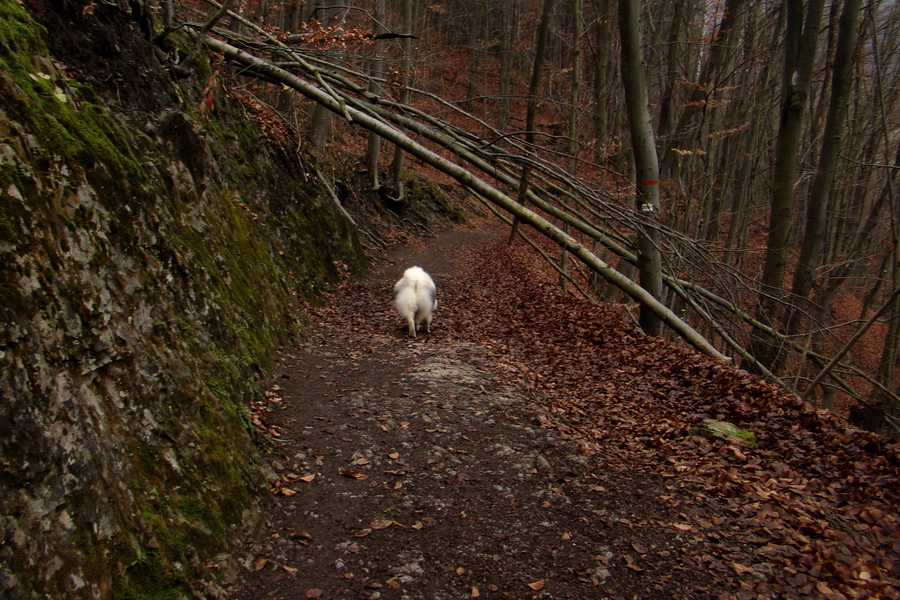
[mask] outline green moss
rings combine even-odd
[[[20,6],[9,0],[0,0],[0,90],[10,109],[11,116],[20,122],[30,124],[46,149],[75,167],[96,167],[87,169],[90,178],[102,178],[105,184],[123,189],[146,180],[145,174],[130,150],[130,145],[110,116],[102,109],[85,98],[89,95],[79,93],[85,86],[71,87],[60,73],[49,67],[49,63],[36,60],[35,56],[46,55],[47,51],[43,41],[46,31],[30,19]]]
[[[741,429],[732,423],[710,419],[705,419],[702,423],[701,427],[693,431],[693,435],[703,435],[707,437],[713,437],[725,440],[727,442],[739,442],[749,449],[756,449],[758,446],[755,434],[750,431]]]
[[[8,216],[4,215],[0,217],[0,239],[11,241],[16,237],[16,231],[15,226],[11,219]]]
[[[48,34],[45,28],[33,22],[24,10],[21,5],[9,0],[1,0],[0,5],[0,55],[7,56],[17,54],[46,54],[46,47],[44,40]]]
[[[127,567],[124,574],[127,583],[122,593],[123,600],[176,600],[184,597],[186,591],[185,586],[165,565],[156,551],[144,551],[142,556]]]
[[[465,217],[462,211],[451,203],[441,189],[435,184],[420,176],[412,176],[407,179],[407,192],[412,202],[418,205],[416,212],[420,218],[426,218],[430,214],[435,214],[455,224],[461,224],[465,222]]]
[[[199,291],[204,297],[212,299],[222,310],[218,313],[224,322],[219,333],[225,336],[219,346],[224,348],[230,336],[234,338],[233,350],[219,352],[217,359],[231,373],[268,367],[275,348],[293,329],[292,317],[285,309],[291,305],[290,292],[283,283],[279,266],[273,260],[271,251],[263,245],[257,224],[241,209],[223,198],[217,217],[209,222],[214,231],[202,232],[185,225],[179,228],[175,238],[187,260],[199,271],[206,274],[207,281]],[[209,244],[210,234],[219,242],[215,245]]]
[[[126,454],[137,469],[138,472],[147,473],[153,473],[157,468],[159,460],[155,452],[144,444],[135,441],[126,446]]]
[[[177,504],[178,509],[189,521],[200,525],[208,531],[215,537],[220,540],[224,539],[225,528],[222,522],[222,517],[215,509],[215,505],[208,500],[203,501],[199,498],[195,496],[187,496],[180,498]]]

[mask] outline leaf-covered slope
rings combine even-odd
[[[511,248],[498,244],[468,257],[469,279],[477,291],[456,308],[461,313],[452,326],[498,350],[543,403],[555,426],[613,467],[654,477],[687,521],[684,532],[698,552],[679,557],[678,569],[710,569],[727,583],[739,576],[735,598],[764,592],[769,597],[894,598],[900,589],[900,447],[889,439],[856,429],[826,410],[818,410],[753,375],[665,340],[640,336],[617,308],[591,304],[561,292],[554,278],[522,244]],[[694,435],[705,418],[727,421],[754,433],[760,446],[755,450]]]

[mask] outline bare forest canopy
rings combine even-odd
[[[405,168],[431,168],[450,176],[507,220],[555,266],[565,284],[588,296],[614,299],[620,290],[640,305],[642,326],[649,332],[662,323],[703,353],[735,361],[822,405],[848,404],[896,429],[900,412],[896,373],[900,318],[897,175],[900,165],[900,5],[892,0],[799,1],[475,0],[362,0],[343,3],[257,0],[195,1],[146,6],[173,69],[187,76],[204,51],[215,68],[201,109],[213,111],[217,93],[251,95],[302,146],[320,153],[330,143],[359,153],[373,186],[402,202]],[[188,31],[191,43],[177,51],[169,41]]]

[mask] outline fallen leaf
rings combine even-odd
[[[460,576],[464,574],[465,573],[465,569],[462,567],[457,567],[455,571],[458,576]]]
[[[539,590],[543,589],[546,583],[546,580],[540,580],[527,584],[528,585],[526,586],[535,591],[539,591]]]
[[[480,593],[478,588],[474,586],[472,586],[470,594],[470,598],[478,598],[480,597]]]
[[[396,460],[398,459],[400,455],[396,452],[393,452],[388,454],[388,457],[392,459],[392,460]]]
[[[280,491],[281,494],[289,497],[294,495],[298,493],[297,492],[289,488],[281,488]]]
[[[728,564],[735,570],[735,572],[738,574],[754,573],[755,571],[752,567],[748,567],[739,563],[732,562]]]
[[[632,557],[628,555],[623,555],[626,563],[626,567],[636,572],[642,572],[643,568],[639,567],[634,561]]]
[[[648,548],[638,542],[635,542],[631,544],[633,549],[640,554],[645,554],[648,552]]]
[[[370,460],[363,458],[361,458],[356,461],[357,466],[362,466],[370,464],[371,462]]]
[[[282,565],[282,569],[287,572],[291,573],[295,573],[298,572],[298,569],[293,567],[285,566],[287,565]]]
[[[259,571],[263,569],[269,562],[267,558],[260,556],[254,561],[253,566],[253,571]]]
[[[423,523],[419,521],[412,525],[411,527],[416,530],[420,530],[424,527]]]
[[[368,478],[368,476],[358,471],[343,470],[338,473],[345,477],[351,478],[359,480],[364,480]]]
[[[823,581],[818,581],[816,584],[816,590],[825,595],[832,595],[836,592],[832,589]]]
[[[310,475],[306,475],[299,478],[300,480],[305,482],[309,482],[313,481],[316,477],[316,474],[308,474]]]
[[[306,598],[311,599],[317,599],[321,597],[324,592],[318,588],[313,588],[306,591]]]
[[[677,529],[684,531],[689,531],[692,529],[692,525],[688,524],[674,523],[673,526]]]
[[[375,520],[368,526],[373,530],[380,530],[389,527],[395,523],[391,520]]]

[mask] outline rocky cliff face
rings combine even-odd
[[[0,487],[0,596],[7,598],[175,598],[187,594],[214,595],[217,585],[209,567],[229,568],[225,557],[243,527],[253,527],[261,517],[256,493],[267,484],[258,469],[246,402],[278,348],[299,331],[298,295],[314,294],[330,277],[335,259],[356,265],[362,261],[353,230],[320,192],[292,178],[292,163],[273,149],[226,101],[208,122],[197,112],[203,76],[176,84],[154,58],[153,49],[113,5],[99,3],[94,14],[75,22],[47,7],[37,16],[55,34],[51,36],[13,0],[0,0]],[[65,57],[46,45],[68,47]]]

